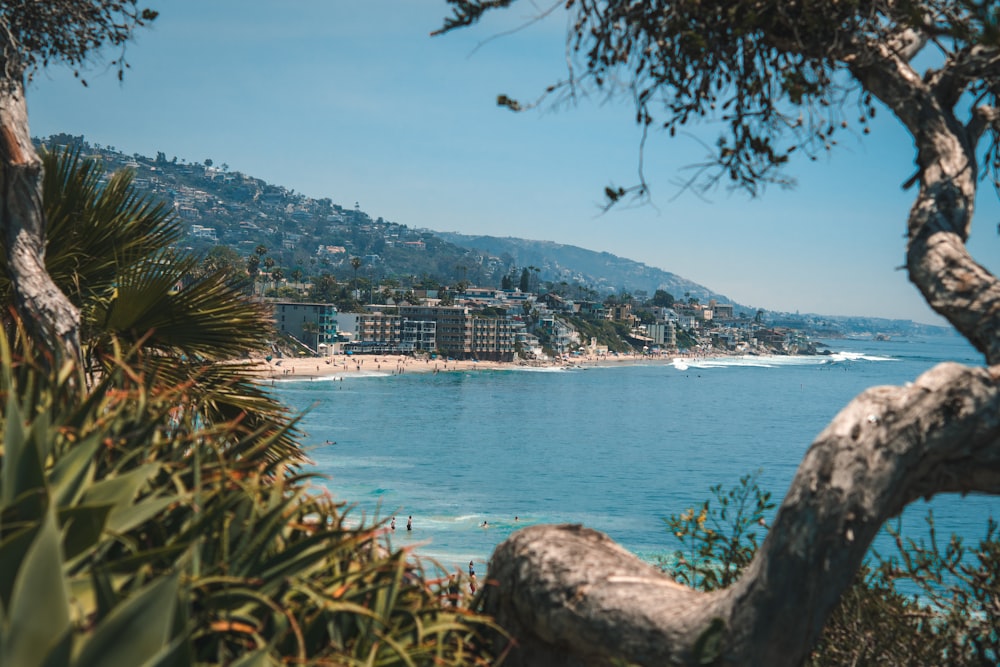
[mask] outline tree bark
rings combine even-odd
[[[953,107],[956,102],[951,73],[947,67],[925,81],[890,45],[880,44],[867,49],[876,55],[852,60],[850,67],[852,73],[864,87],[885,103],[913,136],[917,154],[920,189],[909,216],[906,262],[909,278],[918,288],[930,307],[943,316],[983,354],[990,365],[1000,363],[1000,281],[970,256],[965,245],[971,227],[977,190],[978,166],[975,151],[980,136],[973,118],[964,125],[955,118]],[[952,67],[963,71],[965,63],[957,62]]]
[[[80,358],[79,328],[80,318],[78,310],[53,282],[45,267],[45,221],[41,195],[42,179],[41,161],[31,142],[23,85],[20,81],[0,81],[0,223],[2,227],[8,270],[14,291],[15,305],[23,323],[35,341],[54,353],[53,364]]]

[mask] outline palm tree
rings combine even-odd
[[[314,321],[307,321],[302,324],[303,332],[310,335],[314,338],[314,349],[318,354],[319,348],[319,340],[320,328],[318,323]]]
[[[260,260],[258,256],[254,255],[249,255],[246,259],[246,270],[252,282],[256,284],[256,279],[260,264]]]
[[[268,251],[267,246],[260,244],[255,247],[254,254],[251,258],[251,262],[255,257],[256,261],[253,264],[253,270],[251,274],[253,281],[255,293],[259,277],[259,269],[262,264],[267,268],[273,267],[274,260],[271,258],[264,258]],[[269,267],[267,261],[271,263]]]
[[[243,259],[236,250],[228,246],[219,245],[212,248],[203,258],[199,273],[210,273],[221,269],[234,278],[245,276],[246,269],[246,265]]]
[[[358,257],[356,256],[351,258],[350,263],[354,271],[354,290],[357,294],[358,284],[358,279],[357,277],[358,271],[363,261]]]
[[[81,345],[84,368],[91,384],[112,370],[124,350],[126,362],[141,367],[158,386],[183,384],[199,378],[193,391],[199,398],[192,405],[208,423],[240,418],[243,433],[259,429],[277,436],[275,456],[293,454],[302,458],[285,408],[257,382],[258,370],[246,365],[217,363],[246,357],[251,351],[264,349],[272,338],[272,316],[267,306],[246,300],[241,291],[239,281],[222,270],[202,272],[198,257],[170,249],[184,233],[168,207],[136,195],[129,170],[115,173],[102,186],[99,164],[70,151],[44,154],[43,204],[49,224],[49,241],[46,248],[46,266],[55,283],[81,312]],[[10,289],[5,270],[0,270],[0,293]]]

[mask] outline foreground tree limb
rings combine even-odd
[[[818,437],[804,458],[763,545],[739,581],[727,590],[700,593],[681,588],[595,532],[576,526],[538,526],[516,533],[494,553],[483,603],[510,630],[519,645],[512,662],[523,665],[660,664],[800,665],[884,522],[916,499],[941,493],[1000,492],[1000,281],[967,253],[978,187],[984,173],[1000,192],[1000,30],[996,29],[995,4],[963,0],[917,0],[833,3],[822,0],[732,0],[728,2],[624,0],[567,0],[570,76],[546,90],[572,93],[584,84],[612,96],[624,91],[634,99],[637,125],[677,133],[691,120],[714,119],[723,127],[705,171],[709,188],[723,179],[756,195],[761,182],[784,182],[778,175],[794,156],[832,150],[840,133],[853,125],[867,135],[879,101],[913,137],[917,172],[903,187],[920,184],[907,221],[906,270],[927,303],[984,354],[987,368],[941,364],[907,387],[875,387],[852,401]],[[454,10],[442,32],[473,24],[486,13],[514,4],[514,0],[447,0]],[[504,94],[497,100],[509,108],[523,108]],[[613,204],[625,191],[608,189]]]
[[[779,666],[800,664],[818,637],[831,610],[850,583],[881,526],[913,500],[942,492],[1000,492],[1000,368],[969,368],[949,363],[933,368],[908,387],[874,387],[853,400],[814,441],[801,464],[765,542],[740,580],[729,589],[704,594],[681,586],[597,532],[578,526],[536,526],[519,531],[495,550],[482,603],[517,640],[508,665],[601,665],[618,658],[643,665],[704,664]]]
[[[17,308],[25,325],[30,327],[33,338],[66,359],[78,359],[80,355],[80,316],[77,309],[54,283],[45,268],[45,221],[41,202],[42,163],[31,142],[23,87],[10,82],[0,88],[0,218],[7,263]]]
[[[855,57],[847,58],[854,77],[889,107],[913,136],[918,167],[919,192],[910,212],[908,223],[907,268],[909,277],[932,308],[943,316],[983,354],[989,364],[1000,364],[1000,281],[971,257],[965,245],[971,229],[979,176],[979,166],[975,152],[983,127],[975,119],[996,113],[995,105],[971,110],[970,122],[962,123],[956,118],[954,85],[934,85],[935,81],[967,78],[966,67],[970,59],[960,59],[943,68],[927,81],[912,69],[908,61],[884,45],[875,44]],[[995,57],[984,58],[983,68],[994,69]]]
[[[109,46],[121,49],[118,58],[108,63],[116,68],[120,80],[127,65],[123,58],[125,45],[135,30],[156,18],[156,12],[139,6],[137,0],[47,0],[43,2],[0,2],[0,229],[15,308],[29,335],[54,354],[51,363],[80,359],[80,318],[77,309],[56,286],[45,268],[46,221],[41,203],[42,171],[41,161],[31,142],[25,98],[25,85],[38,69],[56,63],[64,63],[74,68],[78,77],[81,67],[100,50]]]

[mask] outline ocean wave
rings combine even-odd
[[[891,361],[899,361],[895,358],[878,355],[873,355],[857,352],[840,351],[827,356],[832,362],[845,361],[870,361],[874,362]]]
[[[572,369],[564,366],[513,366],[510,370],[514,371],[529,372],[552,373],[552,372],[559,373],[565,372]]]
[[[837,363],[868,362],[890,362],[899,360],[892,357],[847,351],[823,355],[750,355],[727,357],[684,358],[674,358],[671,365],[677,370],[684,371],[691,369],[738,368],[770,368],[804,366],[812,366]]]
[[[291,383],[319,383],[340,382],[345,380],[349,380],[372,378],[382,378],[394,376],[392,372],[360,370],[362,371],[351,371],[344,374],[315,376],[301,375],[297,376],[293,374],[287,375],[280,377],[272,377],[266,379],[269,381],[282,384]]]

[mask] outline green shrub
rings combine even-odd
[[[127,175],[113,177],[102,189],[93,164],[71,155],[47,156],[45,202],[50,222],[64,230],[46,256],[55,278],[83,312],[82,359],[54,369],[44,347],[31,339],[13,311],[0,314],[0,568],[0,665],[31,667],[242,665],[468,665],[496,663],[479,637],[490,620],[442,603],[442,590],[409,551],[389,550],[378,524],[347,527],[345,507],[311,484],[314,476],[300,472],[307,457],[299,445],[295,419],[256,380],[253,368],[227,360],[268,337],[269,327],[257,306],[218,273],[183,280],[193,260],[164,247],[174,236],[164,210],[135,199]],[[0,292],[10,288],[0,261]]]
[[[897,526],[885,528],[895,544],[896,554],[887,558],[873,550],[827,622],[823,632],[807,663],[812,667],[838,667],[844,665],[872,665],[907,666],[920,665],[983,666],[1000,664],[1000,543],[997,523],[989,519],[985,534],[974,549],[966,548],[961,539],[952,535],[944,549],[939,545],[931,513],[927,516],[928,540],[903,539]],[[758,529],[765,526],[765,517],[774,506],[768,493],[760,489],[756,474],[742,477],[737,486],[723,493],[721,485],[710,487],[714,499],[665,520],[671,533],[682,543],[671,559],[660,562],[661,568],[678,581],[702,591],[718,590],[733,583],[758,549]]]
[[[680,515],[673,515],[665,520],[669,530],[682,544],[682,548],[674,552],[672,562],[663,561],[660,566],[679,582],[700,590],[710,591],[728,587],[752,559],[758,546],[757,534],[764,527],[766,514],[775,507],[770,493],[762,490],[758,483],[759,472],[741,477],[737,486],[724,493],[720,484],[709,488],[715,500],[706,500],[700,507],[689,509]]]

